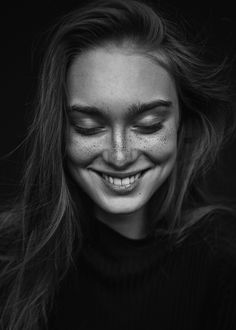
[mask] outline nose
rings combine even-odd
[[[113,132],[107,148],[106,147],[103,153],[103,158],[106,163],[111,167],[118,171],[120,171],[128,168],[133,163],[134,163],[137,157],[138,153],[137,148],[135,148],[134,144],[132,141],[131,137],[127,136],[126,132],[120,128],[116,128]]]

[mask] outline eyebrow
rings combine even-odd
[[[131,104],[128,108],[127,114],[126,116],[130,119],[140,115],[148,111],[156,108],[158,112],[162,113],[165,112],[169,112],[172,105],[172,102],[168,100],[163,100],[159,99],[147,103],[143,103]],[[95,106],[86,106],[78,104],[74,104],[76,105],[68,106],[68,110],[71,112],[75,112],[74,111],[90,115],[94,117],[106,117],[104,110],[99,108]]]

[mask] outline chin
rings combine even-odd
[[[103,205],[100,203],[96,203],[99,208],[103,210],[103,212],[109,213],[112,214],[121,214],[125,215],[128,214],[132,214],[140,210],[141,207],[144,205],[139,202],[141,201],[137,201],[136,203],[131,203],[131,201],[127,201],[127,206],[124,205],[124,200],[121,200],[120,203],[116,201],[115,200],[113,204],[111,200],[109,200],[108,203],[103,204]]]

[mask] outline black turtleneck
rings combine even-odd
[[[236,329],[236,260],[235,251],[236,229],[235,219],[230,220],[221,218],[198,225],[179,245],[173,246],[165,236],[154,237],[150,235],[142,239],[131,239],[123,236],[96,218],[92,219],[92,230],[89,240],[85,243],[76,260],[62,283],[55,301],[55,307],[50,315],[49,330],[62,329],[75,330],[139,330],[143,329],[154,330],[210,330],[231,330]]]

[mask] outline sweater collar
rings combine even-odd
[[[160,264],[160,259],[164,257],[168,250],[168,240],[163,237],[155,237],[150,234],[147,237],[139,239],[132,239],[122,235],[95,217],[93,217],[90,224],[91,228],[90,234],[81,251],[82,257],[88,267],[100,275],[102,277],[116,279],[131,277],[145,272],[153,268],[156,264]]]

